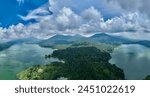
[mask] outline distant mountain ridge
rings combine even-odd
[[[32,37],[28,37],[30,38],[25,38],[12,40],[7,42],[4,42],[0,43],[0,51],[8,48],[12,46],[13,45],[26,43],[27,44],[38,44],[41,40],[42,42],[42,40]]]
[[[100,43],[104,43],[109,45],[110,44],[120,45],[121,44],[138,44],[143,45],[147,47],[150,47],[150,41],[146,40],[133,40],[121,37],[109,35],[104,33],[98,33],[100,34],[95,34],[89,37],[87,37],[80,35],[76,34],[78,35],[56,35],[48,39],[43,40],[32,37],[26,38],[17,39],[4,43],[0,43],[0,50],[3,50],[8,48],[12,46],[12,45],[25,43],[28,44],[39,44],[40,46],[47,47],[53,47],[59,45],[59,47],[63,46],[67,46],[67,47],[71,46],[84,45],[95,44]]]
[[[40,45],[43,46],[49,46],[57,44],[67,44],[82,43],[89,42],[93,42],[98,43],[96,42],[104,43],[115,44],[126,43],[130,41],[130,40],[123,38],[121,38],[109,35],[104,33],[99,33],[101,34],[96,34],[90,37],[86,37],[79,35],[69,36],[71,35],[56,35],[50,38],[40,42]]]
[[[80,35],[73,35],[75,36],[67,35],[56,35],[48,39],[44,40],[39,43],[40,46],[51,46],[49,47],[56,45],[66,45],[64,44],[68,45],[81,44],[96,43],[114,44],[119,44],[117,45],[122,44],[140,44],[145,46],[150,47],[150,41],[142,40],[132,40],[127,38],[116,36],[110,35],[103,33],[98,33],[100,34],[95,34],[89,37],[85,37]]]
[[[41,46],[50,46],[60,44],[64,45],[62,44],[72,44],[82,39],[86,39],[86,37],[79,35],[73,35],[75,36],[67,35],[56,35],[48,39],[44,40],[39,43]]]
[[[108,43],[115,44],[119,44],[122,43],[120,44],[125,43],[131,42],[131,40],[124,38],[120,37],[122,38],[115,36],[110,35],[103,33],[99,33],[101,34],[96,34],[90,37],[90,39],[103,43]]]

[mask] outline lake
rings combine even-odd
[[[130,44],[128,45],[122,45],[114,49],[113,53],[111,53],[112,59],[111,58],[110,63],[115,64],[119,67],[123,69],[125,74],[126,79],[133,80],[139,80],[143,79],[148,75],[150,75],[150,48],[140,45],[136,44]]]
[[[13,80],[17,79],[16,74],[21,71],[34,65],[48,64],[48,63],[56,61],[60,61],[57,59],[53,58],[49,59],[45,59],[45,55],[47,54],[51,54],[53,51],[53,49],[49,48],[43,48],[35,44],[22,44],[20,45],[15,45],[5,50],[1,51],[0,52],[0,80]]]

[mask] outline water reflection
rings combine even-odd
[[[115,64],[119,67],[123,69],[126,77],[128,79],[144,79],[145,76],[150,75],[150,48],[140,45],[134,44],[130,44],[132,45],[122,45],[115,49],[113,53],[111,54],[112,58],[110,61],[110,63]]]
[[[21,71],[34,65],[47,64],[51,62],[58,61],[60,61],[56,58],[51,58],[46,60],[45,57],[46,54],[51,54],[53,51],[53,49],[47,48],[43,48],[35,44],[23,44],[21,45],[15,45],[11,47],[8,49],[4,50],[0,52],[0,79],[17,79],[16,76],[17,73]]]

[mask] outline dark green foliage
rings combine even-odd
[[[41,80],[39,79],[45,80],[52,79],[50,80],[56,79],[60,76],[61,76],[60,72],[58,71],[61,71],[60,65],[63,63],[52,63],[54,64],[46,65],[40,65],[42,66],[38,65],[31,68],[29,68],[17,74],[17,76],[19,79],[26,80]]]
[[[114,65],[112,65],[109,63],[108,62],[111,57],[109,53],[103,52],[102,52],[98,49],[94,47],[82,47],[78,48],[68,48],[64,50],[62,50],[54,51],[52,55],[54,57],[56,57],[65,61],[66,63],[64,67],[64,74],[66,74],[69,79],[82,79],[80,80],[89,79],[106,79],[104,80],[111,79],[124,79],[124,74],[122,70],[118,68]]]
[[[146,76],[144,80],[150,80],[150,75],[149,75],[147,76]]]
[[[73,62],[71,61],[82,62],[86,63],[93,62],[98,62],[102,61],[104,62],[108,62],[108,61],[111,57],[109,53],[103,52],[102,52],[98,49],[94,47],[82,47],[78,48],[68,48],[64,50],[58,50],[53,52],[52,57],[56,57],[60,59],[65,60],[65,61],[70,63],[70,61]]]
[[[51,65],[50,65],[34,67],[26,70],[20,73],[18,77],[21,79],[56,79],[62,77],[69,78],[67,79],[74,80],[115,80],[120,79],[118,80],[124,79],[124,75],[123,70],[120,69],[113,65],[108,62],[111,57],[109,53],[103,52],[102,52],[98,49],[94,47],[81,47],[79,48],[68,48],[64,50],[58,50],[54,51],[51,57],[56,57],[60,59],[65,61],[65,63],[55,63],[55,66],[53,62]],[[41,74],[38,73],[39,68],[46,68],[41,70],[44,72]]]

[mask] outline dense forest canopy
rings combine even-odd
[[[94,47],[80,47],[78,48],[69,48],[62,50],[58,50],[54,51],[52,55],[49,57],[56,57],[60,59],[65,61],[65,63],[57,62],[52,63],[48,65],[40,66],[36,66],[28,69],[18,74],[19,79],[48,79],[46,80],[58,79],[62,77],[66,78],[70,80],[116,80],[125,79],[124,75],[123,70],[113,65],[108,62],[111,57],[109,53],[103,52],[102,52],[98,49]]]

